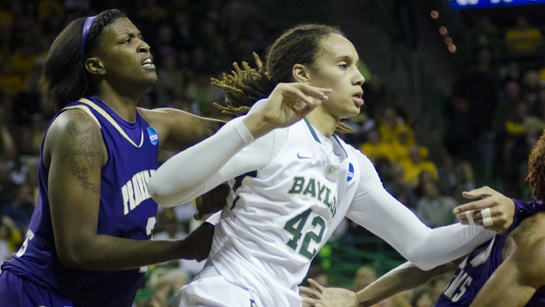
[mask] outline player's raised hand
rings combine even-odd
[[[316,307],[356,307],[360,306],[356,293],[347,289],[341,288],[328,288],[324,287],[314,280],[310,278],[306,280],[309,282],[310,287],[299,286],[299,289],[302,294],[303,303],[304,302]]]
[[[456,207],[453,211],[462,224],[471,225],[481,225],[488,229],[501,233],[508,229],[513,220],[515,208],[513,200],[509,198],[489,187],[485,186],[468,192],[463,192],[464,197],[473,201]]]
[[[248,115],[243,121],[252,135],[257,138],[276,128],[288,126],[300,120],[312,111],[323,102],[328,99],[328,94],[332,91],[329,89],[314,87],[304,83],[279,83],[272,92],[264,105],[255,112]]]

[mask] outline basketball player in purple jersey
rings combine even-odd
[[[147,181],[157,168],[159,149],[180,151],[211,135],[221,126],[222,122],[198,117],[182,111],[168,108],[149,110],[137,107],[138,101],[157,80],[149,45],[143,41],[138,29],[119,10],[107,10],[96,16],[78,19],[69,24],[53,42],[44,66],[43,77],[48,98],[53,100],[60,110],[51,123],[42,143],[39,170],[39,196],[23,246],[10,259],[2,264],[0,278],[0,301],[2,306],[132,306],[136,292],[143,280],[146,265],[176,259],[205,259],[210,249],[212,230],[206,223],[182,241],[152,241],[157,205],[150,197],[147,190]]]
[[[308,280],[316,289],[301,287],[301,291],[310,297],[303,299],[313,306],[360,306],[373,304],[398,292],[416,287],[425,283],[436,276],[456,269],[456,273],[436,303],[436,307],[473,306],[516,307],[520,306],[537,307],[545,307],[545,261],[543,255],[545,248],[545,207],[543,203],[545,196],[545,183],[543,175],[545,171],[545,134],[543,134],[530,154],[528,174],[526,178],[535,200],[528,203],[510,199],[487,187],[475,190],[468,194],[473,198],[486,197],[476,202],[492,204],[501,203],[507,205],[514,202],[516,211],[512,225],[505,232],[476,248],[468,256],[428,271],[423,271],[411,263],[405,263],[386,274],[370,285],[357,293],[348,290],[336,288],[324,288],[314,281]]]

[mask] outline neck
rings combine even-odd
[[[106,104],[123,119],[130,122],[134,122],[136,119],[136,106],[138,101],[134,99],[127,97],[116,95],[102,93],[98,93],[94,96],[96,97]]]
[[[115,90],[106,84],[98,87],[98,92],[94,95],[99,99],[105,103],[117,113],[121,117],[126,120],[133,123],[136,119],[136,108],[139,98],[143,95],[136,95],[134,92],[129,95]]]
[[[306,116],[307,120],[321,133],[328,138],[331,137],[334,133],[340,120],[333,118],[330,114],[326,113],[324,109],[320,107],[316,108],[316,109]]]

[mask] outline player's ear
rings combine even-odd
[[[91,57],[86,59],[85,60],[85,65],[84,63],[85,68],[89,73],[94,74],[103,74],[106,72],[104,66],[98,57]]]
[[[295,64],[292,69],[292,74],[295,80],[295,81],[305,83],[310,83],[311,77],[310,71],[305,65],[299,64]]]

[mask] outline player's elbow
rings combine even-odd
[[[57,253],[58,257],[62,265],[68,268],[77,269],[86,269],[86,264],[85,257],[82,252],[74,248],[61,248],[57,247]]]
[[[165,189],[164,185],[159,184],[157,180],[150,180],[147,185],[149,194],[150,194],[151,198],[161,206],[166,208],[175,206],[175,202],[172,202],[170,196]]]
[[[423,261],[411,260],[410,261],[416,266],[420,269],[424,271],[429,271],[437,267],[437,265],[433,263]]]
[[[161,206],[167,208],[173,207],[190,201],[194,198],[190,192],[192,188],[186,181],[180,184],[166,184],[160,180],[156,180],[152,177],[148,182],[147,186],[150,197]]]
[[[406,253],[402,254],[406,259],[415,265],[415,266],[424,271],[428,271],[433,269],[442,263],[434,262],[427,253],[424,253],[422,248],[416,248],[416,247],[404,252]]]

